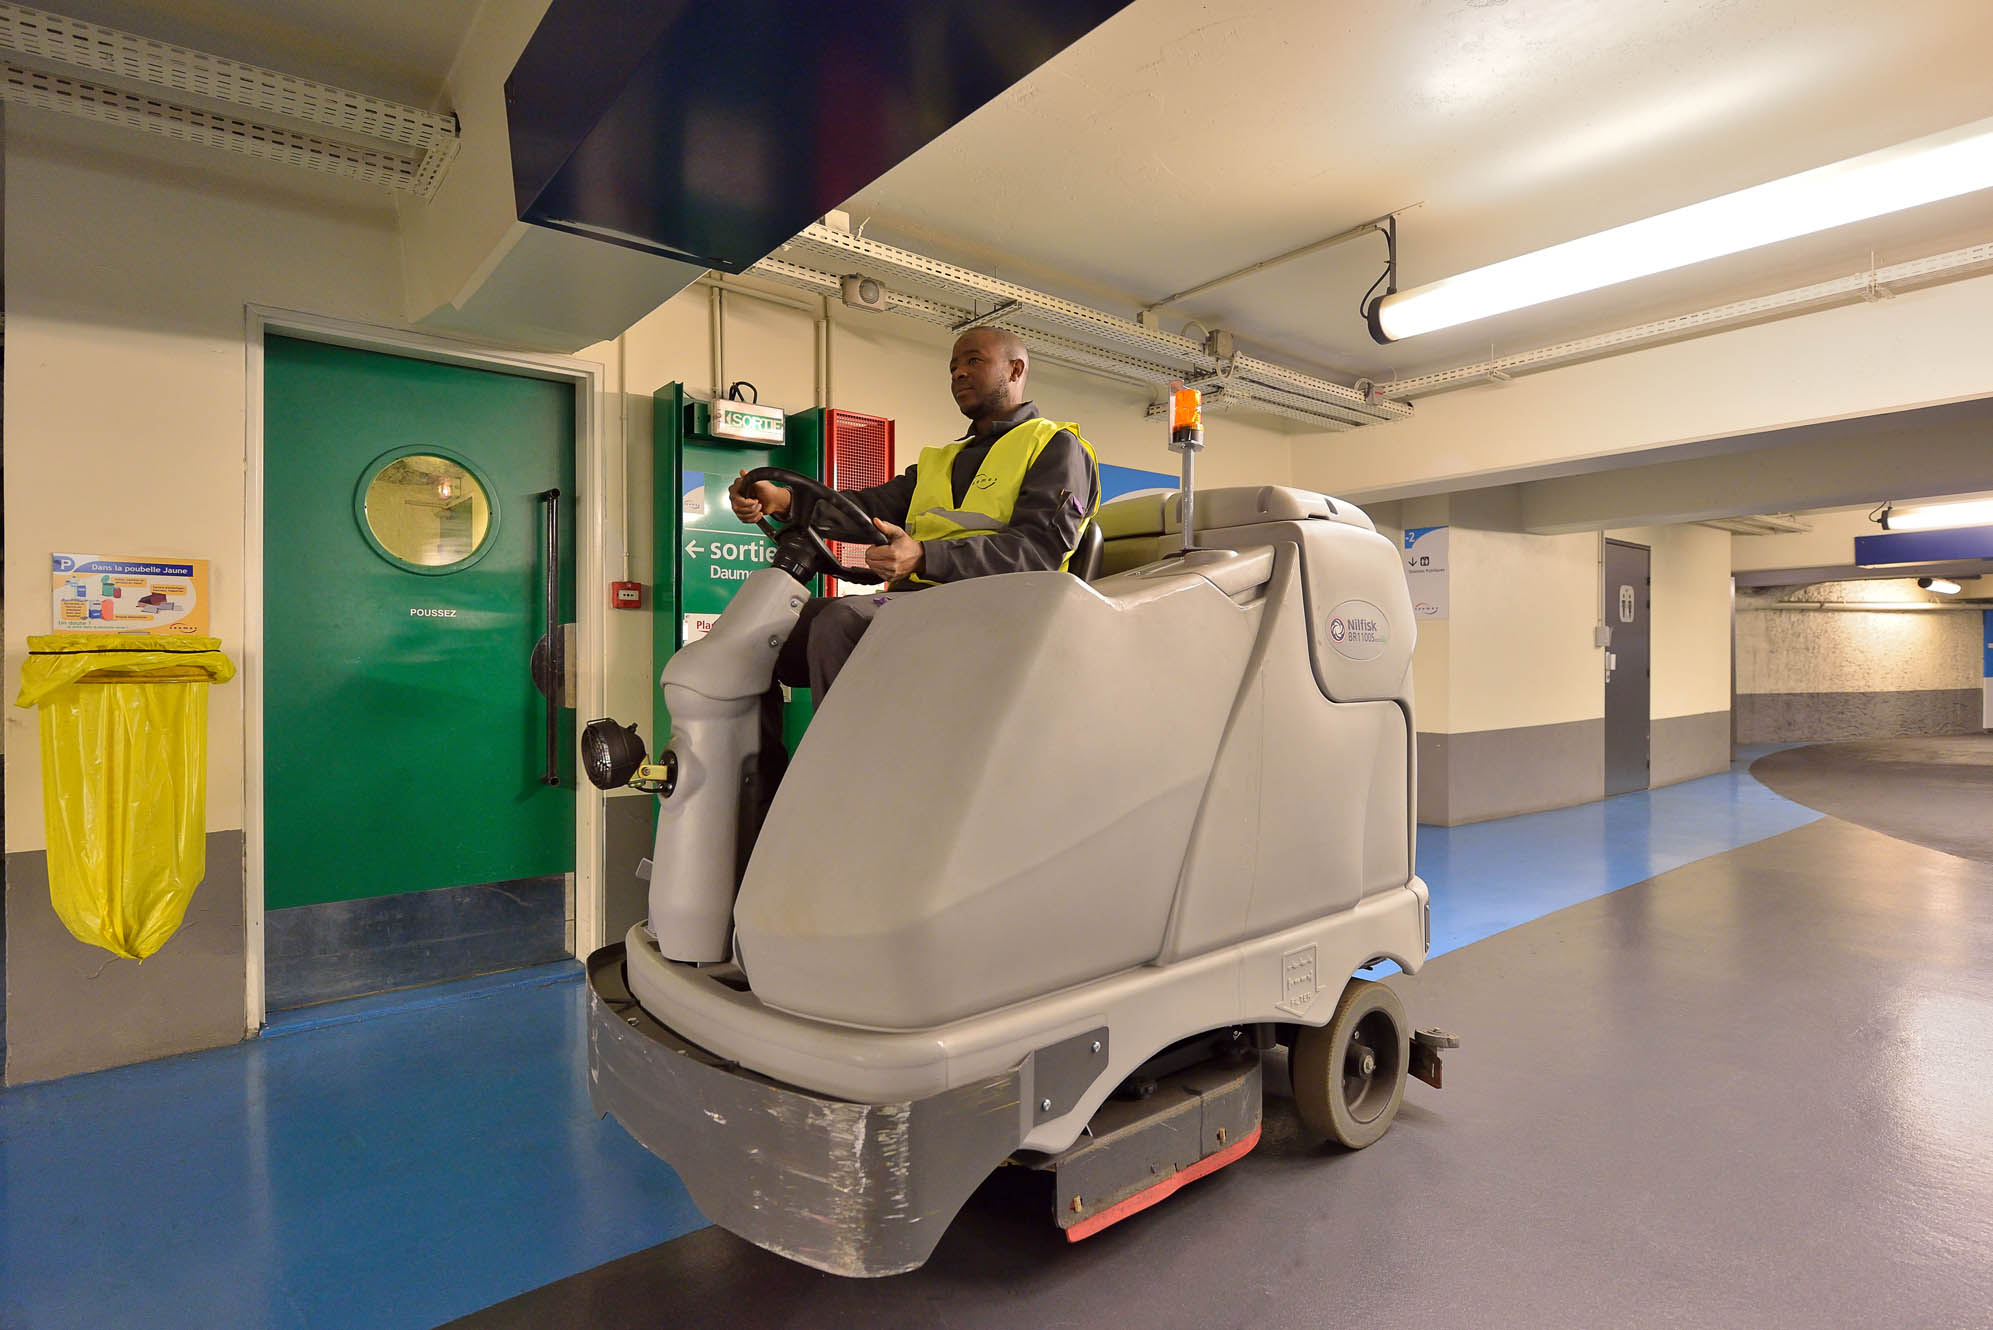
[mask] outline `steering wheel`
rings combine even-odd
[[[745,473],[744,486],[766,481],[788,489],[792,501],[785,523],[778,527],[764,517],[760,528],[777,541],[777,564],[803,581],[818,572],[860,585],[877,585],[885,579],[868,567],[850,568],[839,561],[826,542],[836,540],[880,547],[892,543],[858,504],[845,494],[803,474],[781,467],[760,467]],[[805,559],[785,560],[782,556],[793,546]]]

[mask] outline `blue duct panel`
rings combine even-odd
[[[991,0],[977,5],[939,5],[927,0],[877,0],[839,4],[752,0],[675,4],[649,0],[554,0],[506,83],[516,202],[522,220],[738,274],[1122,8],[1127,0]]]
[[[1993,558],[1993,526],[1895,532],[1855,538],[1855,563],[1860,566],[1879,566],[1929,563],[1978,558]]]

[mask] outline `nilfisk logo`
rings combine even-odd
[[[1327,633],[1334,650],[1348,659],[1363,661],[1374,659],[1382,654],[1390,639],[1389,620],[1380,608],[1364,600],[1350,600],[1337,605],[1332,611],[1327,624]]]

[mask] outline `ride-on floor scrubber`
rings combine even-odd
[[[1385,959],[1416,972],[1429,948],[1428,892],[1413,870],[1414,785],[1410,666],[1415,626],[1398,552],[1355,507],[1280,486],[1198,493],[1196,547],[1182,537],[1180,494],[1130,496],[1100,509],[1101,576],[1025,572],[939,586],[883,608],[818,711],[757,828],[758,704],[816,573],[851,578],[824,542],[884,540],[851,500],[802,475],[762,469],[793,496],[770,566],[750,575],[708,636],[677,651],[661,675],[673,734],[634,782],[660,797],[647,922],[589,958],[591,1098],[677,1171],[707,1218],[765,1248],[839,1275],[886,1275],[919,1267],[983,1177],[1008,1159],[1054,1174],[1058,1223],[1078,1239],[1246,1153],[1260,1138],[1260,1053],[1285,1043],[1300,1118],[1322,1136],[1359,1149],[1385,1133],[1411,1074],[1439,1085],[1439,1032],[1412,1032],[1391,988],[1352,976]],[[598,783],[621,784],[625,771],[598,749],[588,760]]]

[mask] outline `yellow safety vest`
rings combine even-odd
[[[954,505],[953,465],[968,440],[923,449],[918,462],[915,488],[909,504],[908,532],[915,541],[948,540],[982,536],[1006,530],[1026,474],[1055,435],[1062,430],[1071,431],[1086,452],[1097,477],[1098,456],[1074,423],[1032,418],[1009,430],[991,446],[958,509]],[[1092,521],[1099,508],[1099,485],[1096,479],[1090,507],[1082,519],[1080,530]],[[1066,568],[1074,551],[1068,550],[1059,567]]]

